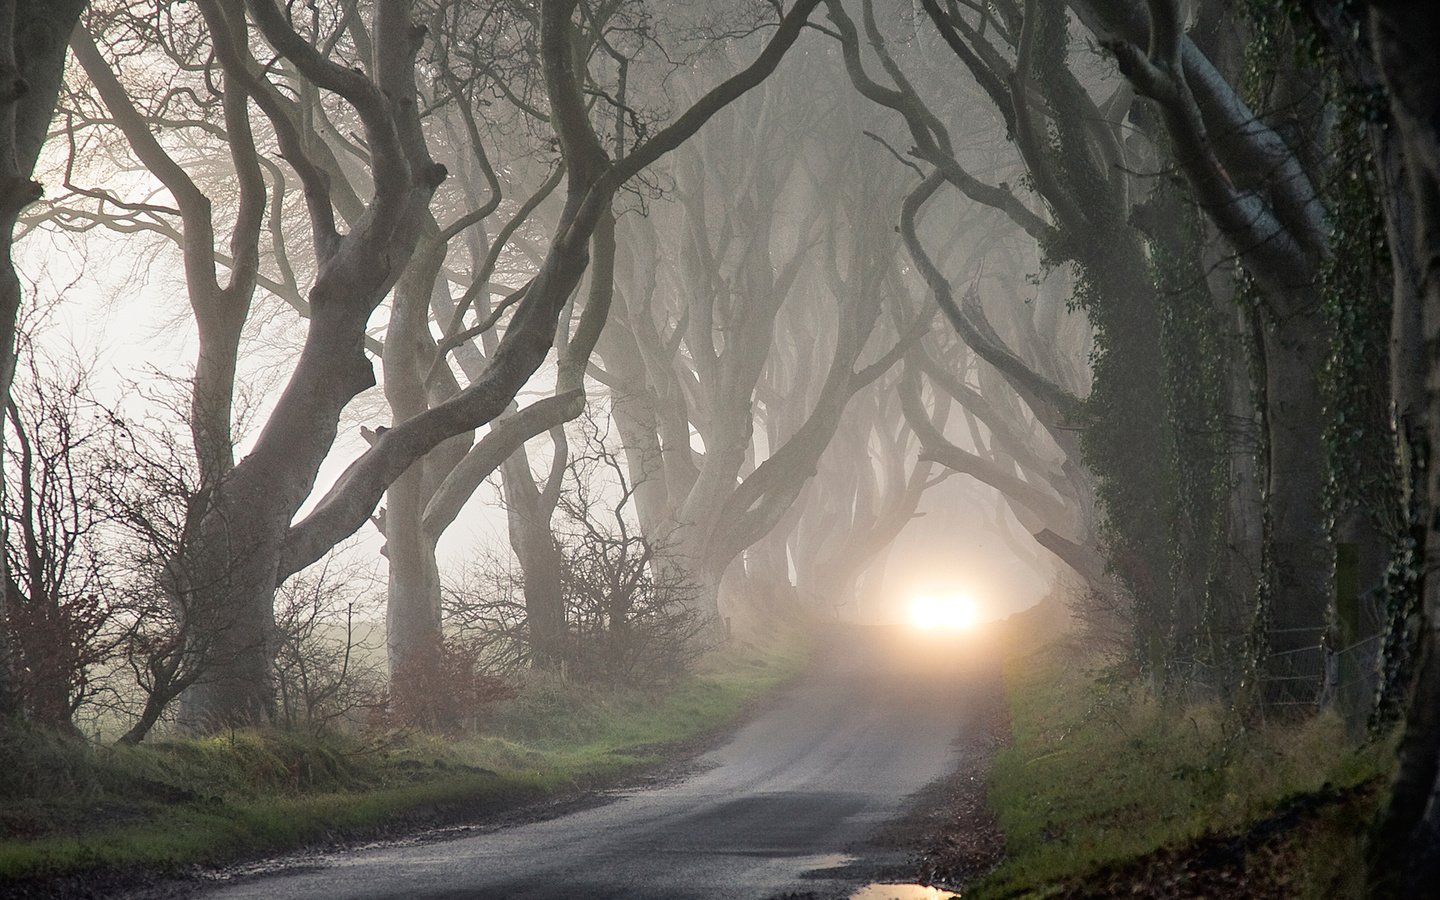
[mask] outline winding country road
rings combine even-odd
[[[903,812],[906,797],[950,771],[955,762],[955,741],[976,717],[972,713],[984,693],[995,690],[993,667],[975,661],[977,642],[944,643],[873,629],[848,629],[821,651],[811,672],[719,746],[699,758],[695,774],[668,786],[616,792],[610,802],[555,818],[443,840],[359,850],[304,860],[304,865],[220,884],[202,894],[216,900],[310,898],[625,898],[631,900],[694,898],[845,897],[863,880],[866,860],[876,858],[865,842],[880,826]]]

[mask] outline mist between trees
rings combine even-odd
[[[136,742],[156,728],[204,731],[239,725],[464,727],[522,671],[649,685],[676,676],[704,646],[832,618],[884,619],[894,586],[924,580],[891,547],[959,520],[1037,578],[1060,583],[1088,639],[1164,698],[1219,698],[1244,721],[1339,710],[1356,740],[1400,722],[1406,734],[1375,870],[1397,889],[1436,870],[1434,784],[1440,753],[1435,520],[1436,356],[1436,11],[1428,5],[1141,0],[809,0],[702,5],[634,0],[96,3],[23,1],[0,6],[5,234],[3,347],[6,587],[0,633],[0,684],[6,716]],[[104,305],[97,287],[190,335],[186,365],[117,372],[54,350],[45,323]],[[509,546],[473,548],[474,564],[446,571],[436,551],[448,528],[485,507],[503,516]],[[149,283],[123,284],[113,257],[145,261]],[[335,548],[378,532],[382,560]]]

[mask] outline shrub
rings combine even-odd
[[[392,672],[391,689],[384,698],[372,720],[379,725],[387,727],[408,727],[435,732],[454,732],[474,728],[495,703],[511,695],[514,691],[506,680],[490,673],[485,664],[485,647],[480,642],[460,637],[435,642],[433,646],[397,662]]]

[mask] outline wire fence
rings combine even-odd
[[[1375,703],[1380,677],[1379,666],[1384,634],[1374,634],[1340,647],[1333,646],[1323,632],[1316,643],[1267,654],[1259,660],[1258,682],[1267,708],[1289,709],[1324,708],[1337,710],[1345,720],[1359,728],[1366,721]]]
[[[1268,631],[1269,645],[1293,643],[1303,631],[1310,635],[1304,644],[1261,655],[1248,672],[1240,666],[1241,654],[1234,655],[1235,664],[1227,665],[1192,657],[1171,662],[1171,683],[1185,691],[1186,699],[1201,701],[1219,696],[1234,696],[1244,681],[1252,678],[1265,707],[1298,711],[1307,708],[1335,708],[1349,721],[1364,721],[1374,704],[1380,680],[1380,658],[1385,636],[1379,632],[1341,647],[1334,647],[1333,634],[1324,628],[1278,629]]]
[[[1264,654],[1258,659],[1257,678],[1267,706],[1279,707],[1320,706],[1324,701],[1328,672],[1331,668],[1325,627],[1321,627],[1269,628],[1266,633],[1266,646],[1291,645],[1289,649]],[[1299,641],[1313,641],[1295,646]]]

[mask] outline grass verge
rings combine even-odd
[[[1165,706],[1138,688],[1104,684],[1075,654],[1053,647],[1012,657],[1006,667],[1006,692],[1011,714],[1012,741],[993,761],[987,798],[1005,838],[1006,860],[965,894],[974,898],[1078,896],[1342,897],[1359,895],[1364,825],[1373,813],[1394,748],[1385,741],[1353,750],[1337,717],[1326,714],[1300,722],[1243,729],[1215,705]]]
[[[88,872],[169,871],[195,864],[216,864],[343,839],[353,839],[501,811],[600,785],[658,764],[738,720],[749,705],[802,671],[808,658],[805,649],[732,648],[705,658],[694,675],[662,693],[584,687],[538,677],[521,685],[515,697],[497,707],[483,731],[457,738],[416,735],[317,735],[273,730],[238,731],[202,739],[164,740],[137,747],[99,747],[33,731],[0,731],[0,885],[82,875]]]

